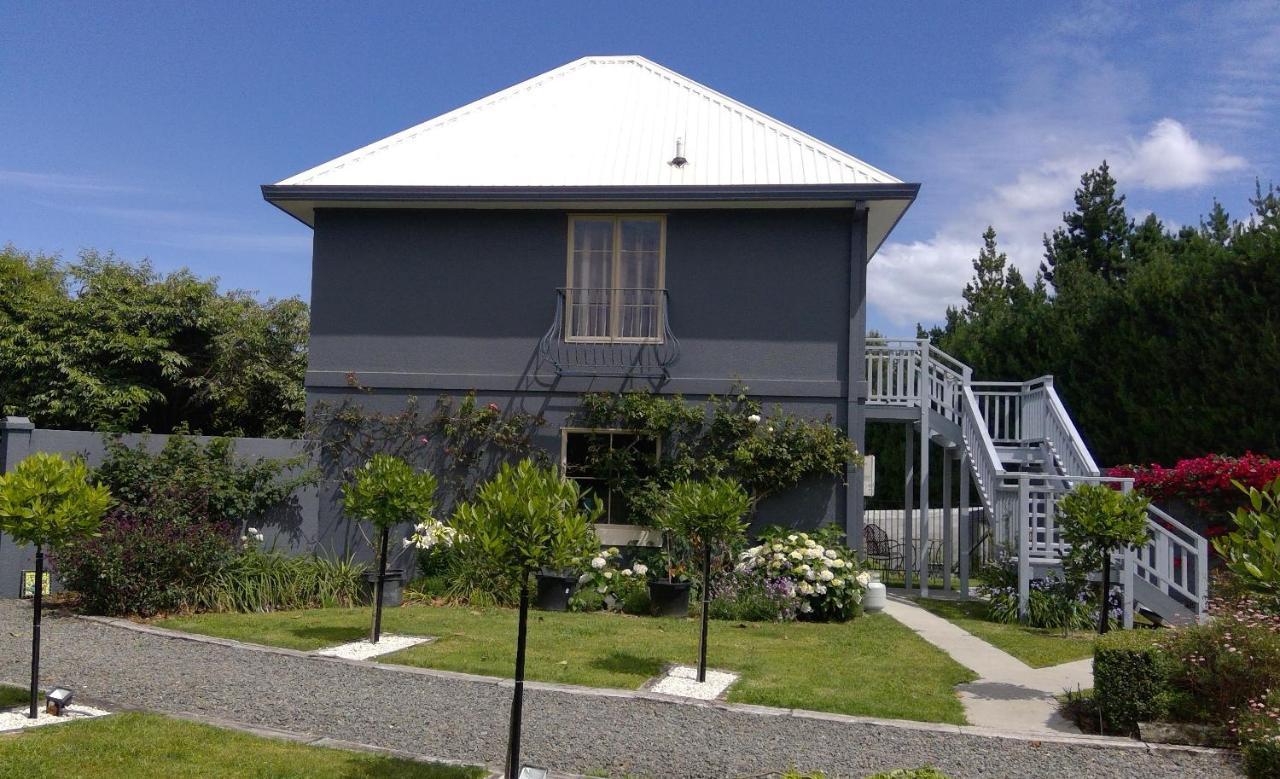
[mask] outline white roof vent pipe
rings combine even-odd
[[[675,156],[670,160],[668,164],[677,168],[682,168],[689,162],[683,155],[683,141],[681,138],[677,138],[675,144]]]

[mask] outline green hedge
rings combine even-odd
[[[1255,741],[1245,745],[1243,751],[1245,774],[1252,779],[1264,779],[1280,776],[1280,740],[1273,737]]]
[[[1157,631],[1139,630],[1124,630],[1112,632],[1098,638],[1095,644],[1093,668],[1094,674],[1094,698],[1101,713],[1105,730],[1110,733],[1132,734],[1137,731],[1137,722],[1159,720],[1166,712],[1169,698],[1167,662],[1159,645]]]

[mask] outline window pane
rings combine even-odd
[[[574,244],[571,256],[570,289],[566,294],[567,317],[570,337],[606,337],[609,333],[611,298],[613,282],[613,220],[578,219],[574,221]]]
[[[661,222],[653,219],[624,219],[620,220],[621,244],[619,254],[619,291],[616,303],[618,310],[618,336],[625,338],[657,338],[660,318],[660,256]]]

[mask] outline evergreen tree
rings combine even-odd
[[[1086,172],[1081,178],[1081,187],[1074,192],[1075,210],[1063,214],[1064,225],[1044,238],[1045,258],[1040,269],[1046,281],[1058,289],[1061,271],[1069,267],[1075,267],[1100,276],[1109,282],[1122,281],[1129,269],[1128,246],[1134,227],[1127,216],[1124,206],[1125,196],[1116,194],[1116,182],[1105,159],[1099,168]]]

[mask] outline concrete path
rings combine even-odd
[[[672,779],[759,777],[795,768],[824,771],[834,779],[931,764],[957,779],[992,779],[1052,776],[1125,777],[1239,777],[1237,758],[1217,750],[1156,746],[1125,739],[1016,733],[976,727],[907,722],[717,702],[692,702],[650,692],[532,683],[525,687],[524,758],[563,774]],[[127,623],[97,621],[50,615],[43,624],[42,682],[69,685],[87,702],[221,720],[448,760],[495,766],[503,759],[512,688],[509,680],[362,661],[353,661],[182,634]],[[29,669],[29,604],[0,600],[0,682],[21,683]],[[820,655],[795,659],[819,664],[831,659]]]
[[[979,680],[957,687],[968,719],[972,725],[1015,731],[1080,734],[1076,727],[1058,714],[1056,697],[1065,691],[1092,688],[1092,661],[1088,659],[1037,669],[982,640],[952,623],[927,611],[905,597],[890,594],[884,611],[979,675]]]

